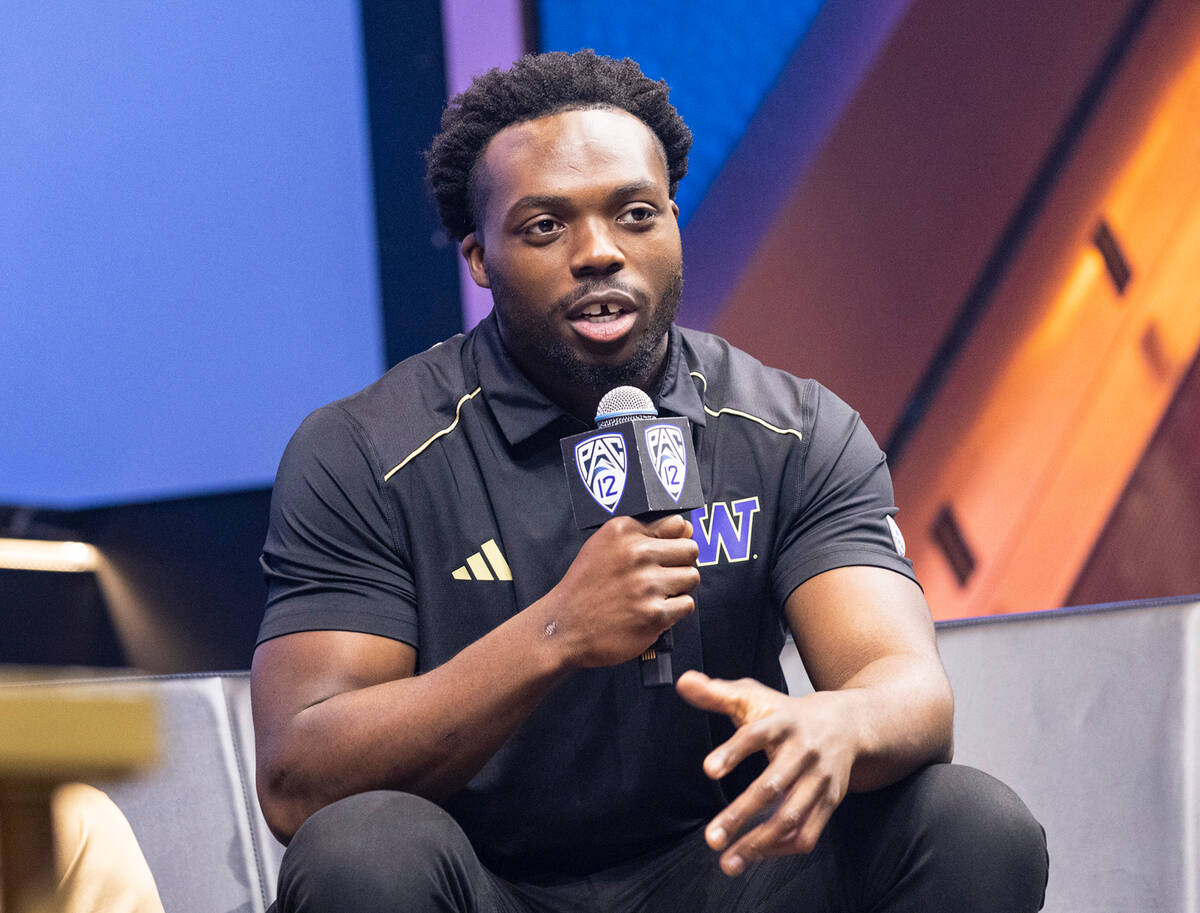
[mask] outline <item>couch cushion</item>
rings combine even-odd
[[[956,760],[987,770],[1012,786],[1046,828],[1052,861],[1045,911],[1104,913],[1158,910],[1200,913],[1198,876],[1200,809],[1200,603],[1192,599],[988,618],[939,626],[939,646],[956,695]]]
[[[938,646],[955,693],[955,761],[980,768],[1006,782],[1018,793],[1047,831],[1051,863],[1045,906],[1046,913],[1120,913],[1154,910],[1200,913],[1200,843],[1200,601],[1184,598],[941,622],[937,625]],[[791,692],[798,695],[812,690],[791,640],[781,656]]]
[[[127,816],[154,875],[166,910],[181,913],[262,913],[273,896],[277,857],[262,848],[265,823],[260,828],[250,823],[261,818],[253,791],[253,743],[241,725],[242,701],[248,705],[248,674],[225,675],[143,677],[99,682],[98,688],[151,688],[160,702],[164,752],[160,765],[148,773],[129,780],[95,784],[106,790]],[[232,712],[227,687],[234,693]]]
[[[229,674],[222,677],[222,681],[232,724],[236,733],[243,779],[250,797],[250,822],[257,851],[261,877],[270,899],[274,898],[284,847],[271,833],[262,814],[255,792],[255,760],[253,724],[251,711],[249,674]]]

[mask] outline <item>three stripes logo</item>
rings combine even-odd
[[[481,546],[480,551],[469,556],[465,564],[451,571],[453,579],[467,581],[512,581],[511,569],[494,539],[490,539]]]

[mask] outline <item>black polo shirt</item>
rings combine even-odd
[[[263,558],[270,592],[258,642],[297,631],[330,629],[364,632],[404,641],[418,649],[418,672],[434,668],[540,597],[560,580],[590,532],[575,529],[558,439],[587,429],[541,394],[506,356],[492,315],[474,329],[407,360],[360,393],[317,410],[302,424],[284,454],[277,477]],[[686,416],[691,422],[707,506],[691,513],[702,565],[696,612],[675,627],[675,673],[694,667],[719,678],[751,676],[782,690],[783,603],[794,588],[816,573],[844,565],[875,565],[913,576],[893,521],[893,494],[883,455],[855,412],[818,384],[764,366],[718,337],[676,327],[671,330],[667,367],[655,401],[661,414]],[[745,763],[720,786],[703,776],[702,757],[733,732],[727,719],[694,710],[668,688],[644,689],[636,662],[577,672],[552,692],[466,787],[446,803],[486,863],[504,875],[529,879],[587,872],[656,848],[706,821],[762,769],[758,758]]]

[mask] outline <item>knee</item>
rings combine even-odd
[[[954,870],[956,881],[968,880],[975,889],[999,888],[1015,902],[1011,909],[1040,909],[1049,872],[1045,832],[1021,799],[1005,783],[968,766],[944,764],[931,767],[917,774],[912,807],[921,830],[921,843],[938,859],[945,870]]]
[[[300,827],[284,855],[279,877],[279,910],[290,911],[422,909],[419,897],[431,898],[452,889],[454,865],[465,855],[471,853],[469,842],[454,820],[440,807],[419,797],[402,792],[376,791],[351,796],[317,811]]]
[[[991,855],[1038,862],[1045,854],[1045,833],[1022,800],[1004,783],[972,767],[945,764],[932,766],[920,774],[921,788],[917,800],[933,834],[950,845],[965,845],[986,848]]]

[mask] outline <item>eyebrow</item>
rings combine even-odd
[[[536,209],[559,210],[572,206],[570,198],[558,195],[544,195],[534,194],[524,196],[516,201],[508,210],[509,216],[523,210]],[[631,182],[615,188],[607,194],[607,199],[611,201],[634,194],[657,189],[656,183],[648,180]]]
[[[509,213],[515,213],[520,210],[531,209],[548,209],[552,210],[563,208],[569,205],[568,197],[549,195],[528,195],[521,198],[509,208]]]

